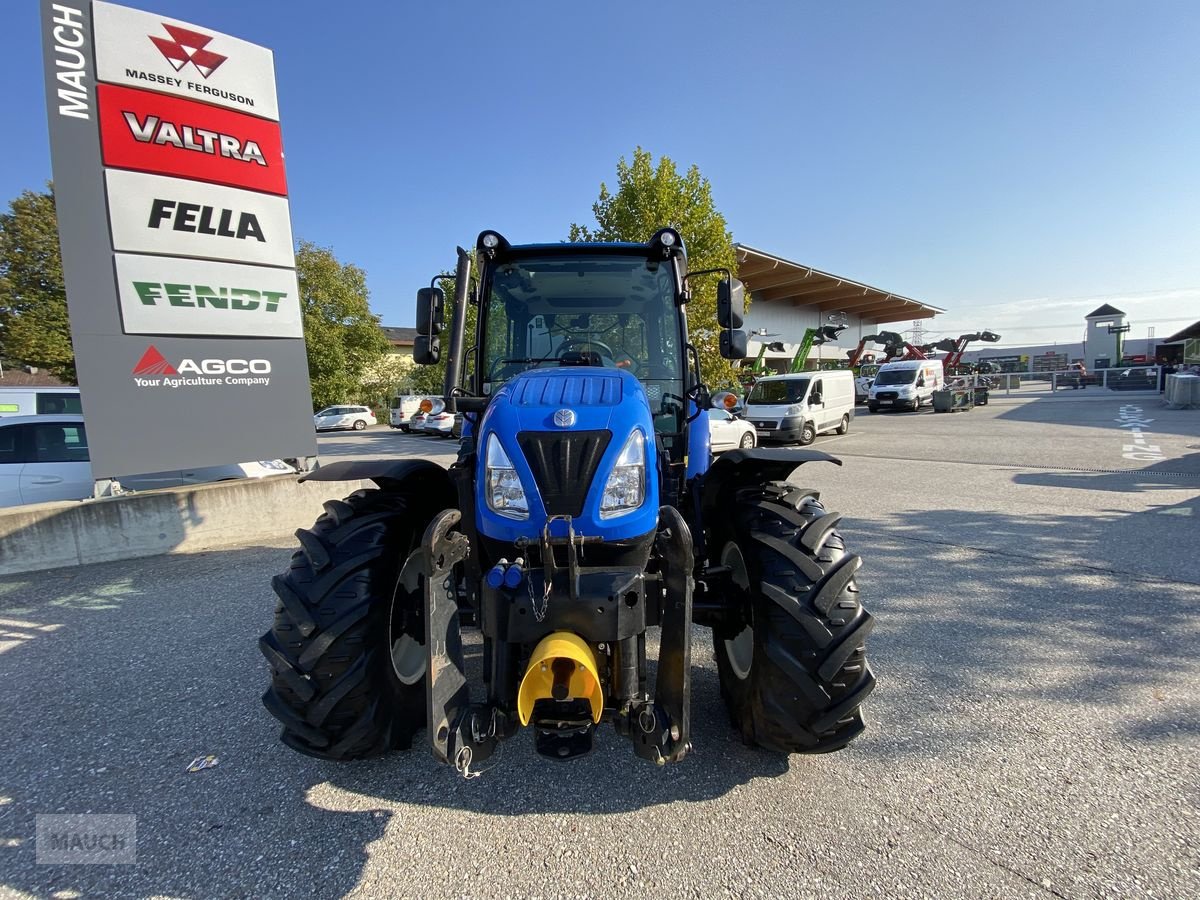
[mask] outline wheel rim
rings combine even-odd
[[[808,444],[815,440],[815,431],[811,425],[806,425],[802,432],[802,441],[804,444]]]
[[[731,639],[724,641],[725,652],[732,672],[740,680],[746,680],[749,676],[753,663],[754,649],[754,634],[752,626],[747,625]],[[721,553],[721,565],[731,568],[731,580],[745,591],[749,591],[750,587],[749,573],[743,556],[738,546],[731,542],[726,544]]]
[[[416,594],[423,595],[422,587],[421,554],[415,550],[408,557],[398,579],[394,590],[389,618],[389,629],[388,642],[393,671],[399,681],[406,685],[414,685],[424,677],[426,670],[426,659],[425,646],[408,630],[415,624],[400,604],[407,603],[408,595]]]
[[[848,431],[849,423],[849,415],[843,415],[841,424],[841,428],[843,432]]]
[[[743,435],[740,446],[743,448],[753,448],[755,439],[753,434],[747,433]]]
[[[354,427],[355,430],[361,430],[365,429],[365,421],[359,420],[355,422]]]

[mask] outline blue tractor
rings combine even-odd
[[[444,406],[466,417],[459,456],[448,468],[423,459],[339,461],[308,474],[308,480],[369,480],[378,487],[327,503],[314,527],[300,530],[290,569],[272,582],[278,599],[272,628],[259,642],[272,670],[264,705],[282,724],[285,744],[321,759],[357,759],[406,748],[425,727],[435,756],[466,775],[504,740],[529,727],[538,753],[562,761],[589,753],[596,727],[604,722],[631,740],[635,754],[661,765],[689,752],[693,623],[711,628],[723,701],[744,742],[774,751],[816,753],[841,749],[864,730],[860,706],[875,684],[864,651],[874,621],[860,604],[855,576],[862,562],[844,548],[837,514],[826,512],[816,491],[788,480],[802,463],[841,463],[823,452],[797,449],[739,449],[711,458],[707,406],[733,398],[710,397],[700,378],[699,353],[689,341],[686,312],[693,278],[718,275],[719,350],[726,359],[744,359],[743,286],[726,271],[689,274],[681,236],[668,227],[645,243],[512,245],[495,231],[481,233],[473,256],[459,247],[451,321],[444,336],[445,294],[435,286],[418,292],[416,363],[435,364],[448,335]],[[468,673],[462,629],[469,627],[477,654]],[[475,333],[468,335],[468,305],[475,306]]]

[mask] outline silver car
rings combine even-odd
[[[0,507],[66,500],[78,500],[93,497],[94,479],[88,449],[87,436],[82,415],[58,415],[17,416],[0,418]],[[295,473],[295,468],[280,460],[262,461],[174,470],[120,477],[120,485],[127,490],[142,490]]]

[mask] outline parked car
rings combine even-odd
[[[92,497],[95,478],[90,463],[86,431],[82,415],[13,416],[0,419],[0,507],[65,500],[78,500]],[[146,490],[245,478],[257,478],[297,472],[294,468],[280,459],[215,466],[173,470],[120,477],[120,485],[127,490]]]
[[[1090,381],[1086,368],[1083,363],[1076,362],[1070,365],[1063,374],[1059,376],[1058,382],[1060,386],[1075,389],[1086,388]]]
[[[1136,367],[1125,369],[1116,374],[1110,373],[1107,382],[1108,388],[1112,390],[1157,390],[1159,385],[1159,373],[1157,367]]]
[[[377,424],[377,419],[367,406],[331,406],[320,411],[314,415],[314,424],[317,431],[344,429],[363,430],[367,427]]]
[[[452,435],[455,414],[444,410],[439,412],[427,414],[424,420],[423,429],[425,433],[437,435],[449,439]]]
[[[736,448],[752,448],[756,446],[757,440],[755,426],[733,413],[724,409],[714,408],[707,410],[709,426],[711,450],[715,453]]]
[[[412,417],[420,411],[420,405],[424,397],[420,395],[397,395],[391,400],[389,423],[391,427],[406,432],[410,431]]]

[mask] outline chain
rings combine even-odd
[[[547,579],[543,595],[540,606],[535,596],[532,584],[532,579],[526,579],[528,593],[532,610],[534,615],[535,621],[539,623],[543,622],[548,612],[548,608],[552,587],[552,582]]]

